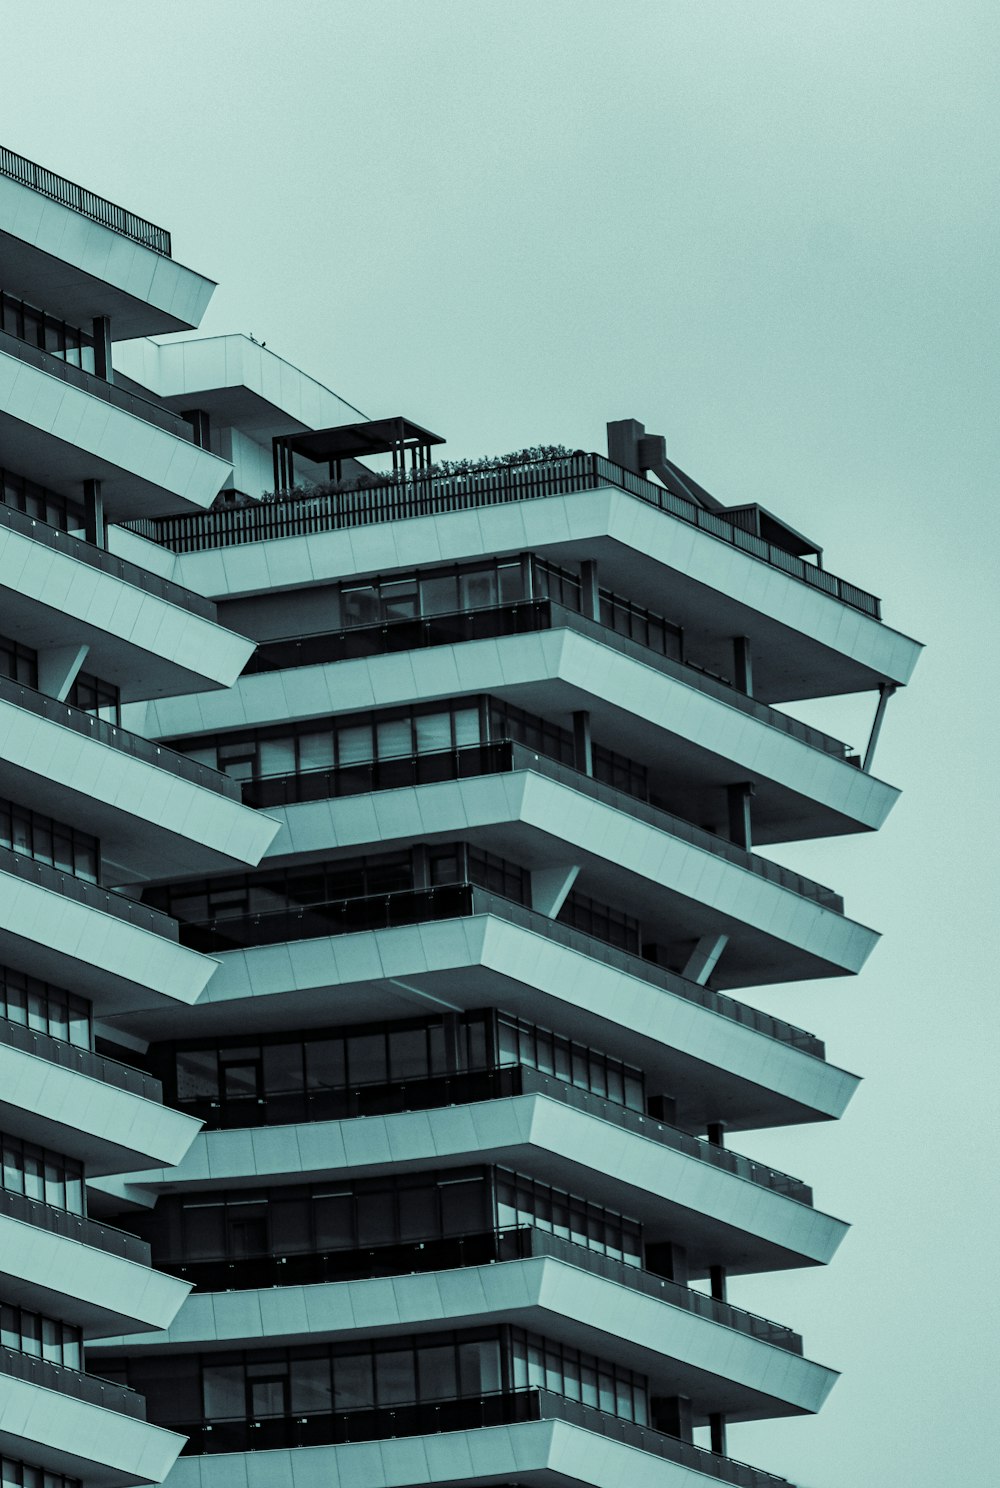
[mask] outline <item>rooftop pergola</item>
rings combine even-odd
[[[330,480],[341,480],[343,460],[392,453],[393,474],[405,472],[408,453],[413,472],[425,470],[431,464],[430,453],[432,447],[445,443],[444,438],[402,417],[397,417],[336,426],[325,429],[275,437],[272,441],[276,490],[290,490],[294,485],[294,455],[299,455],[315,464],[327,464]]]

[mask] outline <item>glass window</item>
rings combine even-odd
[[[452,744],[451,715],[445,711],[426,714],[418,714],[415,719],[416,749],[422,753],[441,751],[450,749]]]
[[[333,1402],[330,1360],[324,1355],[313,1358],[292,1359],[290,1365],[290,1382],[291,1410],[296,1413],[330,1412]]]
[[[464,610],[495,606],[498,601],[497,577],[494,568],[459,574],[459,609]]]
[[[299,739],[299,769],[303,771],[334,768],[334,744],[332,731],[304,733]]]
[[[334,1407],[337,1412],[371,1408],[374,1404],[374,1386],[371,1353],[342,1355],[334,1359]]]
[[[372,729],[370,725],[354,725],[337,730],[337,742],[338,764],[342,766],[370,761],[373,757]]]
[[[413,751],[412,727],[410,717],[380,721],[376,726],[378,758],[396,757],[410,755]]]
[[[348,1079],[351,1085],[384,1082],[387,1078],[386,1040],[384,1033],[354,1035],[347,1038]]]
[[[183,1227],[185,1255],[192,1260],[221,1258],[225,1256],[225,1206],[221,1203],[185,1205],[183,1213]]]
[[[291,774],[296,771],[296,754],[294,737],[260,739],[257,760],[257,771],[260,776]]]
[[[478,708],[460,708],[455,710],[453,717],[454,723],[454,739],[456,748],[479,743],[481,734],[480,716]]]
[[[475,1395],[498,1391],[501,1387],[501,1371],[499,1342],[495,1339],[460,1342],[458,1347],[460,1391],[462,1395]]]
[[[344,1046],[344,1040],[339,1038],[309,1040],[305,1046],[305,1053],[307,1073],[307,1090],[315,1093],[345,1087],[347,1082]]]
[[[380,1350],[376,1355],[376,1378],[377,1402],[380,1406],[415,1402],[416,1398],[416,1384],[414,1350],[409,1348],[389,1351]]]
[[[388,1030],[389,1054],[389,1077],[394,1081],[422,1077],[428,1075],[427,1034],[425,1028],[407,1029],[393,1029]]]
[[[444,613],[453,613],[459,609],[457,580],[454,574],[432,574],[420,578],[420,597],[421,613],[426,615]]]
[[[191,1050],[178,1052],[176,1058],[177,1099],[182,1102],[202,1099],[218,1099],[219,1092],[217,1051],[213,1050]]]
[[[453,1398],[458,1394],[455,1347],[450,1344],[422,1347],[417,1352],[419,1375],[419,1395],[421,1401]]]
[[[206,1363],[203,1368],[203,1414],[209,1420],[245,1418],[246,1409],[243,1366],[239,1364],[226,1364]]]
[[[357,1225],[357,1242],[360,1246],[389,1244],[396,1240],[394,1195],[390,1190],[378,1192],[359,1192],[356,1199]]]
[[[344,587],[341,591],[342,601],[342,624],[346,627],[378,623],[382,617],[378,594],[375,586],[370,584],[348,588]]]
[[[268,1094],[300,1092],[304,1089],[303,1049],[301,1044],[289,1042],[263,1046],[264,1090]]]

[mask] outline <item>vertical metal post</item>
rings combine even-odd
[[[581,563],[580,573],[581,591],[581,612],[585,617],[595,620],[600,620],[600,608],[597,563],[591,559]]]
[[[732,640],[734,660],[734,683],[737,689],[749,697],[753,697],[752,655],[751,640],[746,636],[735,636]]]
[[[754,795],[754,785],[750,782],[742,782],[727,786],[727,793],[730,841],[747,851],[752,849],[751,801]]]
[[[721,1265],[711,1265],[709,1269],[710,1285],[710,1293],[713,1299],[724,1302],[726,1301],[726,1268]]]
[[[111,327],[110,317],[102,316],[93,319],[92,327],[94,346],[95,372],[97,376],[108,382],[113,382]]]
[[[593,776],[593,761],[591,731],[591,718],[588,709],[573,712],[572,719],[573,723],[574,765],[577,770],[589,776]]]
[[[85,525],[85,541],[101,548],[106,547],[106,536],[101,481],[96,479],[88,479],[83,482]]]
[[[726,1455],[726,1416],[722,1413],[709,1413],[711,1452],[721,1455]]]

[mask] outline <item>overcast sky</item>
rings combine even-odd
[[[855,1224],[832,1267],[735,1284],[733,1299],[802,1329],[808,1355],[845,1371],[821,1417],[733,1428],[729,1449],[808,1488],[931,1488],[989,1481],[996,1465],[996,1102],[996,747],[998,40],[997,0],[654,0],[399,0],[159,0],[7,0],[1,142],[173,230],[175,257],[221,282],[202,329],[250,332],[372,416],[402,413],[446,435],[449,455],[493,453],[543,441],[600,450],[607,419],[635,416],[666,437],[669,454],[726,503],[761,501],[823,544],[829,569],[883,596],[886,622],[928,643],[911,688],[890,703],[875,771],[906,791],[882,835],[788,848],[782,859],[845,891],[850,915],[885,932],[863,976],[748,996],[827,1038],[829,1058],[867,1078],[843,1123],[742,1139],[742,1147],[814,1182],[817,1204]],[[870,697],[803,711],[863,749],[874,706]]]

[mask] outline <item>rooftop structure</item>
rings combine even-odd
[[[742,1003],[741,988],[860,972],[878,936],[847,914],[841,894],[771,861],[769,846],[878,829],[898,794],[872,772],[887,697],[910,678],[919,647],[884,623],[877,598],[825,569],[818,544],[758,505],[723,507],[633,419],[609,424],[608,454],[551,449],[478,462],[431,463],[441,437],[401,416],[372,420],[246,336],[118,345],[110,325],[77,329],[78,371],[157,413],[117,411],[176,441],[186,474],[166,485],[153,438],[127,459],[113,440],[97,458],[0,394],[19,451],[48,464],[4,473],[0,533],[36,561],[4,565],[17,627],[0,705],[13,719],[0,760],[0,793],[65,825],[11,826],[9,880],[23,902],[0,927],[0,959],[98,1003],[98,1041],[44,1036],[58,1075],[151,1103],[169,1141],[133,1118],[66,1124],[56,1087],[10,1111],[11,1130],[87,1166],[90,1215],[31,1199],[66,1246],[113,1247],[154,1265],[147,1310],[81,1295],[74,1273],[9,1279],[4,1300],[80,1327],[101,1386],[73,1383],[52,1406],[63,1456],[21,1442],[19,1460],[91,1482],[207,1488],[307,1472],[348,1484],[691,1488],[717,1480],[759,1488],[782,1481],[726,1452],[732,1423],[818,1411],[836,1379],[789,1326],[741,1310],[728,1295],[731,1277],[830,1262],[847,1226],[824,1211],[806,1182],[743,1156],[738,1133],[841,1116],[858,1081],[827,1061],[820,1038]],[[780,710],[789,701],[865,690],[878,696],[871,739],[858,751]],[[68,1450],[109,1451],[66,1400],[98,1387],[154,1421],[112,1465]],[[19,303],[10,337],[42,327],[14,374],[50,376],[65,397],[94,395],[44,339],[62,306]],[[40,852],[14,852],[27,833],[40,845],[67,833],[78,872],[62,873],[58,914],[37,909],[61,871]],[[0,1018],[0,1064],[33,1037]],[[102,371],[83,365],[86,347],[115,341]],[[101,585],[135,592],[127,624]],[[19,1389],[29,1347],[8,1348]],[[64,682],[79,651],[95,675]]]

